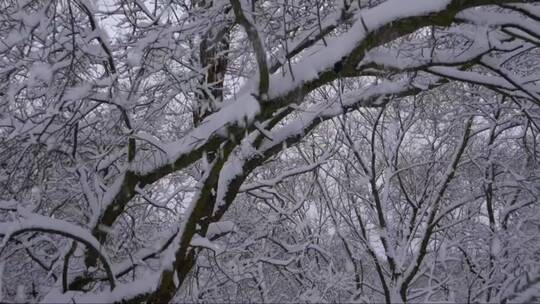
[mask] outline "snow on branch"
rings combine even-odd
[[[131,282],[118,284],[114,290],[97,292],[91,292],[69,291],[65,293],[62,293],[54,289],[50,292],[42,299],[41,303],[104,303],[119,303],[135,299],[140,295],[152,292],[155,288],[159,277],[157,273],[148,273],[141,276],[141,278]]]
[[[288,178],[303,174],[311,171],[323,164],[325,160],[321,160],[315,163],[288,170],[277,176],[273,178],[265,180],[261,180],[257,181],[241,186],[239,192],[246,192],[258,189],[262,187],[274,187]]]

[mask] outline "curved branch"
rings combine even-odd
[[[242,6],[239,0],[230,0],[232,6],[236,17],[236,21],[244,28],[252,45],[258,65],[259,71],[259,96],[264,96],[268,93],[269,85],[269,75],[265,52],[262,41],[255,26],[247,19],[243,12]]]
[[[27,214],[23,220],[0,224],[0,235],[4,235],[1,246],[0,253],[1,253],[10,239],[20,234],[32,231],[56,234],[73,239],[84,244],[94,252],[101,261],[106,271],[111,290],[115,288],[116,284],[114,275],[112,271],[107,256],[100,250],[101,245],[97,239],[88,231],[77,225],[61,220],[47,217],[36,214]]]

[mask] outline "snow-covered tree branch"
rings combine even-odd
[[[37,302],[301,302],[526,302],[539,300],[539,223],[540,59],[540,0],[202,0],[188,1],[142,0],[10,0],[0,3],[0,274],[0,301]]]

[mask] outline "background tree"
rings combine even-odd
[[[124,0],[100,2],[81,0],[13,0],[0,3],[0,212],[2,299],[9,301],[82,302],[255,301],[298,301],[427,302],[436,301],[527,302],[538,300],[539,271],[538,144],[540,91],[539,74],[540,5],[538,1],[442,0],[331,1],[321,0],[251,1],[198,1]]]

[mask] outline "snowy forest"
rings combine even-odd
[[[540,1],[526,0],[0,0],[0,302],[21,303],[528,303],[540,301]]]

